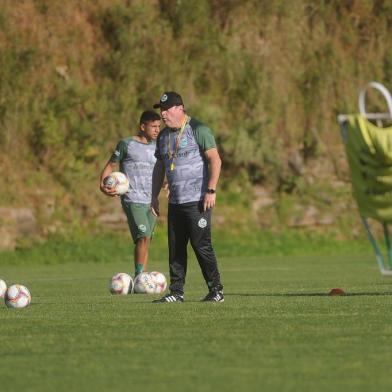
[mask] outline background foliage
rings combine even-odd
[[[392,2],[385,0],[275,0],[271,1],[249,0],[95,0],[25,0],[21,1],[3,0],[0,7],[0,171],[13,187],[3,187],[0,199],[0,205],[40,205],[48,194],[55,199],[57,219],[75,221],[89,220],[98,214],[103,198],[97,192],[97,176],[118,139],[134,132],[140,112],[153,104],[164,90],[178,90],[182,95],[190,114],[203,120],[215,131],[224,163],[222,186],[226,191],[223,202],[229,205],[231,196],[258,183],[269,188],[278,198],[278,215],[282,217],[285,194],[300,195],[303,203],[309,203],[308,197],[316,197],[321,186],[334,198],[336,189],[324,177],[342,179],[342,158],[336,114],[356,110],[358,89],[370,80],[376,80],[391,88],[392,66]],[[383,102],[373,95],[372,101],[379,109]],[[310,183],[304,173],[314,176]],[[76,213],[68,214],[71,207]]]

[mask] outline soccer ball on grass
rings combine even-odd
[[[109,289],[112,294],[124,295],[128,294],[132,292],[134,283],[130,275],[125,273],[116,273],[111,279],[109,283]]]
[[[31,295],[29,291],[25,286],[17,284],[12,284],[7,290],[5,294],[5,303],[7,307],[12,308],[23,308],[29,305],[31,301]]]
[[[4,298],[7,288],[6,282],[4,280],[0,279],[0,298]]]
[[[144,294],[154,294],[156,289],[156,284],[153,278],[150,273],[146,272],[143,272],[136,276],[134,289],[135,293]]]
[[[163,293],[166,290],[167,286],[167,282],[165,277],[164,274],[161,273],[157,271],[151,271],[150,274],[156,286],[155,288],[155,292],[153,293],[159,294]]]

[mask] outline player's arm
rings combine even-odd
[[[212,148],[205,151],[204,150],[204,154],[209,164],[209,174],[208,189],[215,191],[217,186],[220,174],[221,168],[221,160],[217,148]],[[216,193],[210,193],[206,192],[204,199],[203,207],[204,205],[204,210],[215,207],[216,199]]]
[[[103,180],[114,171],[116,171],[118,166],[118,162],[113,162],[109,160],[102,171],[100,178],[100,190],[105,194],[112,197],[116,196],[116,192],[114,189],[108,188],[104,185]]]
[[[157,159],[153,170],[152,183],[152,191],[151,208],[154,215],[157,216],[159,215],[159,201],[158,197],[164,181],[165,175],[165,170],[163,161],[161,159]]]
[[[121,139],[123,140],[119,141],[115,149],[107,163],[102,171],[100,178],[100,190],[105,194],[112,197],[117,196],[115,190],[107,187],[104,185],[103,180],[114,171],[118,171],[118,166],[126,156],[127,152],[127,147],[128,145],[126,139]]]
[[[216,198],[215,192],[219,178],[221,169],[221,160],[217,148],[214,136],[211,129],[202,124],[198,124],[196,127],[194,135],[195,135],[196,140],[208,163],[209,169],[209,177],[207,185],[207,188],[213,192],[212,194],[208,192],[205,194],[203,203],[204,211],[215,206]]]

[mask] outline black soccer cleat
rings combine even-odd
[[[170,293],[166,295],[159,299],[152,301],[154,303],[169,303],[180,302],[184,302],[184,296],[176,293]]]
[[[223,290],[214,288],[213,289],[212,288],[203,300],[202,298],[202,302],[224,302],[224,299]]]

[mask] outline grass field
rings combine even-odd
[[[70,263],[62,265],[2,265],[0,277],[9,282],[21,282],[31,290],[33,299],[31,307],[15,311],[0,305],[0,390],[55,391],[159,390],[184,391],[389,391],[392,386],[390,371],[392,328],[391,302],[392,296],[392,281],[380,276],[370,253],[357,256],[311,256],[235,258],[222,258],[220,264],[225,290],[225,303],[207,304],[198,302],[206,293],[196,261],[190,261],[186,290],[186,304],[152,304],[153,295],[110,296],[107,289],[108,279],[113,273],[129,269],[126,263]],[[326,294],[332,287],[344,287],[348,294],[343,297],[331,297]],[[151,262],[153,268],[167,273],[167,266],[162,262]]]

